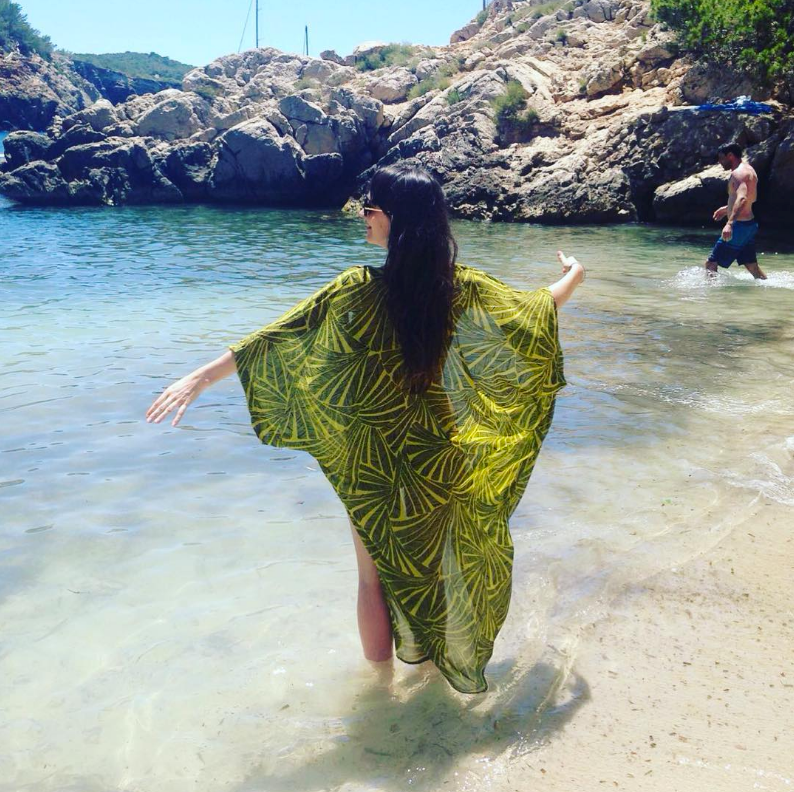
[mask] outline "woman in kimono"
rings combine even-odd
[[[390,661],[394,646],[398,657],[409,664],[431,660],[456,690],[473,694],[488,689],[483,673],[510,602],[513,549],[507,521],[520,500],[552,418],[556,393],[564,384],[556,314],[585,276],[582,265],[559,252],[564,276],[550,288],[521,292],[474,268],[456,265],[457,246],[452,236],[442,187],[428,172],[404,162],[375,171],[363,211],[367,241],[388,250],[384,267],[351,267],[279,319],[231,347],[227,352],[168,387],[147,410],[147,421],[158,423],[171,413],[176,427],[188,406],[209,386],[236,371],[244,389],[254,431],[263,443],[307,451],[314,456],[340,498],[350,518],[359,569],[358,624],[365,657],[373,661]]]

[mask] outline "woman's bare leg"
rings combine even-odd
[[[393,638],[390,617],[375,565],[363,544],[355,528],[351,523],[359,574],[357,610],[358,624],[361,641],[366,659],[375,662],[389,661],[392,657],[393,647]]]

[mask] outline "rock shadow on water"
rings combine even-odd
[[[305,762],[284,773],[275,774],[266,769],[280,762],[272,757],[264,758],[259,768],[253,768],[234,792],[312,792],[319,790],[371,788],[374,783],[381,790],[404,790],[406,783],[419,790],[438,790],[469,756],[486,775],[495,759],[510,760],[532,752],[562,730],[590,698],[590,689],[584,677],[542,661],[509,679],[512,671],[498,664],[491,667],[491,675],[501,680],[490,692],[461,699],[435,670],[417,669],[417,675],[426,677],[401,699],[387,684],[372,685],[359,695],[330,737],[319,733],[316,740],[307,740]],[[471,762],[460,768],[461,783],[473,773]]]

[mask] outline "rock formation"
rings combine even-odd
[[[134,94],[153,93],[166,89],[166,83],[154,80],[134,79],[115,71],[98,67],[87,62],[74,60],[61,53],[54,53],[50,61],[36,55],[24,56],[18,52],[0,53],[0,130],[43,130],[50,126],[56,117],[63,117],[82,109],[103,98],[115,104],[124,101]]]
[[[759,116],[696,109],[702,101],[734,98],[737,84],[748,94],[754,88],[675,55],[667,34],[654,25],[642,0],[576,0],[538,5],[536,0],[502,0],[445,47],[415,47],[413,57],[373,71],[357,70],[355,59],[386,51],[382,43],[371,43],[346,59],[327,51],[320,59],[291,55],[267,48],[224,57],[186,74],[181,88],[131,98],[116,106],[101,101],[55,122],[45,137],[15,132],[6,139],[7,160],[0,191],[18,201],[30,203],[117,203],[191,201],[249,202],[282,205],[340,205],[365,184],[373,165],[413,158],[436,173],[443,182],[455,215],[467,218],[555,223],[645,220],[706,222],[724,190],[724,173],[714,169],[716,147],[732,140],[743,144],[761,179],[762,208],[767,219],[784,220],[794,202],[794,118],[790,107],[761,93],[753,98],[770,100],[773,112]],[[493,102],[512,81],[522,84],[528,105],[513,129],[498,128]]]
[[[85,107],[102,97],[97,89],[71,71],[68,59],[56,54],[51,62],[36,55],[24,56],[16,52],[0,53],[0,129],[42,130],[48,127],[57,115],[65,115]]]
[[[131,96],[157,92],[169,88],[168,83],[160,80],[132,77],[114,70],[101,67],[89,62],[76,59],[70,63],[73,71],[94,87],[102,97],[114,104],[122,103]]]

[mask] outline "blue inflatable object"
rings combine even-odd
[[[705,111],[738,112],[756,115],[772,112],[773,108],[768,104],[752,101],[749,96],[740,96],[728,102],[718,104],[712,103],[708,103],[697,106],[696,110]]]

